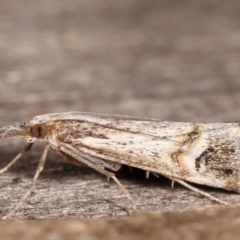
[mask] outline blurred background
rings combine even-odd
[[[0,127],[13,122],[26,120],[38,114],[67,111],[88,111],[154,117],[167,120],[178,121],[234,121],[240,119],[239,105],[240,101],[240,17],[239,12],[240,2],[236,0],[227,1],[207,0],[198,1],[156,0],[123,0],[119,1],[101,0],[70,0],[66,1],[48,0],[37,1],[25,0],[20,1],[10,0],[0,0]]]

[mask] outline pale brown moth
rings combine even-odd
[[[190,185],[186,182],[201,184],[233,191],[240,192],[240,144],[239,123],[211,123],[207,124],[201,123],[169,122],[156,119],[139,118],[116,115],[98,114],[78,112],[67,112],[36,116],[32,120],[14,125],[0,128],[0,139],[22,136],[28,142],[23,149],[7,166],[0,170],[0,174],[6,171],[24,154],[29,151],[35,141],[46,141],[46,146],[41,157],[34,177],[26,193],[16,207],[7,215],[2,218],[8,218],[18,209],[30,193],[39,175],[43,168],[48,150],[51,149],[58,153],[71,163],[78,165],[85,165],[114,180],[136,209],[135,203],[130,196],[128,192],[115,176],[113,172],[119,171],[122,164],[142,169],[149,173],[160,174],[188,188],[222,204],[228,204]]]

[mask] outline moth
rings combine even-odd
[[[5,218],[10,217],[21,205],[30,193],[44,165],[48,150],[52,149],[71,163],[81,166],[85,165],[114,180],[132,204],[134,209],[136,209],[135,203],[128,192],[115,176],[114,172],[118,171],[122,165],[139,168],[149,173],[159,174],[168,178],[173,182],[177,182],[194,191],[222,204],[228,204],[219,199],[190,185],[189,182],[225,189],[231,191],[240,192],[240,163],[239,159],[240,153],[240,123],[194,123],[162,121],[157,119],[145,118],[138,118],[125,116],[76,112],[66,112],[51,114],[39,115],[28,121],[0,128],[0,139],[5,139],[11,137],[24,137],[28,143],[23,149],[7,166],[0,170],[0,174],[6,171],[24,154],[29,151],[35,141],[44,141],[46,144],[33,179],[26,193],[18,204]]]

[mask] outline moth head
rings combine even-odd
[[[41,139],[45,138],[45,137],[47,134],[47,126],[44,124],[38,124],[34,125],[31,129],[31,133],[32,137],[38,138]]]
[[[27,134],[27,127],[25,123],[17,123],[16,125],[8,126],[7,126],[0,128],[0,139],[5,139],[11,137],[26,136]]]

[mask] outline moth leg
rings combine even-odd
[[[199,189],[194,187],[182,180],[178,179],[174,178],[176,179],[169,179],[173,181],[173,182],[177,182],[187,188],[204,196],[214,201],[224,205],[230,205],[226,202],[221,200],[220,199],[213,196],[212,195],[200,190]]]
[[[150,173],[157,178],[159,178],[159,177],[156,173],[148,171],[146,173],[146,179],[149,179]]]
[[[9,163],[3,168],[0,170],[0,174],[1,174],[9,170],[12,165],[18,161],[16,160],[19,160],[25,153],[29,151],[34,143],[28,143],[16,157]]]
[[[43,152],[38,164],[35,174],[29,186],[27,191],[18,204],[5,216],[1,219],[6,219],[8,218],[17,211],[28,196],[31,192],[32,189],[36,183],[38,177],[44,166],[47,153],[49,149],[49,145],[46,145]]]
[[[74,149],[70,149],[64,146],[65,144],[61,143],[60,150],[61,151],[80,162],[87,166],[108,177],[108,178],[112,178],[119,187],[124,194],[129,200],[131,203],[133,207],[134,211],[137,211],[136,205],[129,193],[126,189],[120,182],[116,177],[115,174],[112,173],[102,168],[88,160],[82,157],[80,152],[79,152]]]

